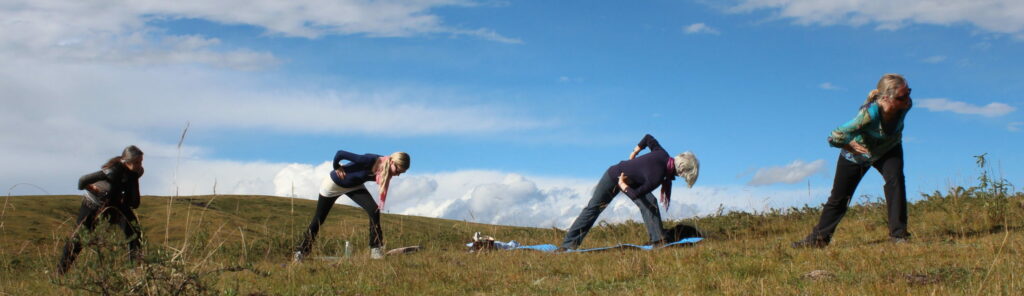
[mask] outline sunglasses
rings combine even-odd
[[[895,100],[904,101],[911,97],[910,96],[912,92],[912,88],[909,88],[908,86],[907,90],[906,95],[899,97],[895,98],[897,99]]]

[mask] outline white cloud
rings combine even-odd
[[[836,90],[840,89],[839,87],[835,85],[830,82],[824,82],[820,84],[819,83],[819,88],[826,90]]]
[[[936,56],[931,56],[921,60],[923,61],[921,62],[932,64],[937,64],[947,60],[947,56],[938,55],[934,55]]]
[[[1007,104],[996,102],[990,103],[984,106],[978,106],[963,102],[955,101],[943,98],[936,98],[934,99],[923,99],[915,100],[915,105],[929,110],[935,112],[941,112],[946,111],[960,114],[975,115],[979,115],[987,117],[998,117],[1014,112],[1016,108]]]
[[[824,160],[819,160],[821,159],[806,163],[801,160],[796,160],[786,166],[761,168],[757,170],[748,185],[766,185],[780,183],[792,184],[800,182],[804,180],[808,177],[820,171],[824,165]]]
[[[845,24],[855,26],[873,24],[879,29],[897,29],[908,24],[955,25],[961,23],[969,23],[985,31],[1018,35],[1024,32],[1024,7],[1024,1],[1012,0],[991,0],[987,1],[961,0],[863,0],[856,1],[837,0],[742,0],[730,10],[736,12],[748,12],[765,9],[771,10],[777,13],[779,17],[793,19],[799,24],[811,24],[828,25]]]
[[[597,180],[532,176],[496,171],[473,170],[427,174],[407,174],[394,179],[385,211],[392,213],[462,220],[474,222],[509,225],[568,228],[590,198]],[[673,219],[712,214],[720,207],[726,210],[764,211],[768,209],[819,203],[823,190],[815,189],[812,197],[807,190],[777,191],[756,190],[750,187],[698,187],[691,189],[674,187],[673,203],[668,213],[662,213],[664,219]],[[296,196],[315,200],[317,187],[330,170],[328,163],[323,163],[315,168],[311,165],[290,166],[277,173],[274,181],[278,195],[289,195],[294,181]],[[601,215],[600,220],[614,223],[629,220],[640,221],[639,209],[627,198],[620,194]],[[338,203],[354,205],[349,199],[341,198]],[[376,196],[376,186],[366,186]]]
[[[1016,132],[1020,131],[1022,126],[1024,126],[1024,122],[1012,122],[1007,125],[1007,130],[1012,132]]]
[[[234,48],[221,44],[219,39],[189,35],[172,35],[154,26],[155,22],[166,20],[195,19],[230,25],[249,25],[264,29],[268,34],[289,37],[316,38],[327,35],[360,35],[374,37],[408,37],[435,34],[449,34],[453,36],[467,36],[505,43],[523,43],[519,39],[507,37],[487,28],[466,29],[444,25],[441,17],[429,12],[434,8],[457,6],[475,6],[474,2],[467,0],[381,1],[344,0],[334,1],[284,1],[268,0],[246,1],[201,1],[197,0],[169,1],[146,0],[136,1],[14,0],[0,6],[0,58],[37,59],[78,62],[154,64],[198,63],[244,70],[253,70],[275,65],[281,62],[268,52]]]
[[[707,25],[703,23],[694,23],[683,28],[683,31],[687,34],[710,34],[717,35],[721,33],[718,30]]]
[[[304,134],[371,134],[384,136],[475,134],[514,131],[552,125],[550,121],[523,116],[511,106],[475,103],[473,95],[419,88],[394,87],[388,90],[329,90],[310,91],[276,86],[250,74],[191,67],[105,65],[92,63],[55,63],[31,60],[5,60],[0,66],[0,106],[0,161],[6,169],[0,171],[1,187],[21,183],[32,183],[56,194],[75,192],[75,182],[80,175],[97,170],[104,160],[117,154],[128,144],[139,145],[146,153],[147,176],[142,182],[147,194],[173,195],[177,134],[187,120],[192,123],[192,133],[216,133],[224,131],[279,131]],[[215,179],[219,193],[251,193],[274,194],[273,175],[289,165],[284,163],[245,163],[203,158],[210,153],[203,148],[191,146],[186,138],[177,188],[184,194],[211,193]],[[42,192],[27,186],[17,187],[13,194],[37,194]]]
[[[0,116],[31,122],[58,120],[84,122],[120,132],[141,130],[147,128],[176,128],[189,120],[198,128],[265,129],[304,133],[373,133],[386,132],[390,135],[463,134],[528,129],[551,125],[550,121],[533,119],[516,114],[515,108],[498,104],[472,104],[471,96],[421,88],[409,89],[398,87],[386,90],[325,90],[313,91],[274,87],[256,78],[200,69],[165,67],[144,68],[95,65],[56,65],[11,61],[0,66],[0,88],[6,92],[2,99],[6,106],[0,112]],[[445,103],[454,99],[460,103]]]
[[[499,171],[479,170],[456,171],[422,174],[408,173],[394,179],[385,211],[391,213],[443,218],[493,224],[568,228],[590,198],[597,180],[523,175]],[[319,164],[244,162],[205,159],[196,155],[198,149],[186,147],[179,165],[174,147],[143,142],[147,157],[144,164],[147,172],[141,181],[143,195],[174,195],[237,194],[274,195],[316,200],[320,183],[332,169],[328,161]],[[661,213],[664,219],[676,219],[713,214],[720,208],[730,211],[764,211],[768,209],[820,203],[825,190],[766,190],[742,186],[698,186],[691,189],[675,186],[670,211]],[[27,182],[41,187],[49,194],[76,194],[75,181],[80,175],[97,169],[104,160],[120,151],[120,146],[103,147],[105,153],[90,153],[86,154],[41,152],[36,154],[0,155],[5,164],[29,169],[0,172],[0,178],[18,183]],[[629,220],[640,221],[639,211],[629,199],[620,194],[602,214],[599,221],[614,223]],[[40,194],[45,193],[31,186],[18,186],[11,194]],[[371,182],[365,185],[376,198],[378,188]],[[348,198],[339,198],[338,203],[355,206]],[[75,158],[86,158],[93,161],[83,164]]]

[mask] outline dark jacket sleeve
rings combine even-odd
[[[335,170],[341,168],[340,161],[345,160],[352,162],[356,161],[360,155],[356,154],[346,151],[342,150],[338,150],[334,158],[332,165]]]
[[[653,136],[649,134],[645,134],[645,135],[637,145],[640,149],[648,148],[652,151],[664,150],[660,144]]]
[[[102,170],[98,171],[81,176],[78,183],[78,190],[85,190],[87,186],[96,182],[108,179],[107,178],[107,174]]]
[[[126,195],[125,197],[125,201],[128,206],[133,209],[137,209],[140,204],[140,191],[139,187],[138,178],[133,178],[133,180],[129,181],[125,190]]]

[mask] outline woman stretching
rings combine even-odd
[[[83,231],[92,231],[95,227],[96,218],[102,215],[111,223],[119,226],[129,240],[130,260],[137,261],[142,260],[141,245],[141,233],[137,218],[133,211],[140,205],[140,197],[138,180],[143,175],[143,152],[137,147],[133,145],[125,148],[120,156],[111,159],[103,165],[101,170],[81,177],[78,184],[79,190],[86,190],[76,221],[76,226],[71,238],[65,245],[57,270],[58,274],[63,274],[67,272],[81,250],[81,235]]]
[[[667,209],[670,201],[671,184],[675,176],[683,177],[691,189],[697,178],[699,171],[699,163],[694,154],[688,151],[671,158],[652,135],[647,134],[634,149],[628,160],[609,167],[596,186],[588,205],[582,211],[566,234],[560,250],[573,249],[578,248],[600,214],[619,192],[623,192],[639,207],[652,244],[664,243],[661,218],[656,199],[651,192],[660,185],[661,189],[661,201]],[[646,147],[651,151],[637,158],[637,154]]]
[[[828,139],[829,145],[842,149],[838,161],[831,195],[823,208],[822,214],[818,223],[807,237],[791,245],[796,248],[822,248],[828,245],[839,223],[845,214],[857,186],[871,166],[881,173],[885,182],[884,191],[888,208],[888,223],[890,240],[897,243],[906,242],[911,235],[907,229],[907,204],[903,170],[904,164],[903,151],[901,142],[905,116],[912,107],[911,90],[903,76],[896,74],[886,74],[879,81],[875,90],[870,92],[866,101],[854,119],[832,131]]]
[[[309,254],[319,230],[338,197],[342,195],[346,195],[362,208],[367,214],[369,218],[369,245],[371,249],[370,256],[374,259],[382,259],[384,255],[382,247],[383,236],[380,225],[380,210],[383,208],[391,178],[400,175],[409,169],[410,163],[410,156],[403,152],[396,152],[387,157],[374,154],[365,154],[361,155],[339,150],[336,154],[332,164],[335,170],[330,173],[322,182],[319,192],[319,198],[316,211],[310,224],[294,254],[293,261],[299,262]],[[362,183],[373,180],[379,185],[380,199],[380,205],[377,204]],[[346,160],[350,162],[341,166],[340,160]]]

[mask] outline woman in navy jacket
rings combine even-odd
[[[403,152],[396,152],[388,156],[382,156],[375,154],[356,154],[342,150],[338,150],[332,164],[335,170],[325,177],[321,185],[317,207],[316,211],[310,224],[294,254],[293,260],[297,262],[303,260],[305,256],[309,254],[320,228],[337,199],[342,195],[346,195],[362,208],[367,214],[369,218],[369,243],[371,250],[371,259],[383,259],[383,237],[380,225],[380,211],[383,207],[387,195],[390,179],[407,171],[410,165],[410,156]],[[362,183],[373,180],[379,185],[380,203],[379,206]],[[339,163],[343,160],[349,161],[344,166]]]

